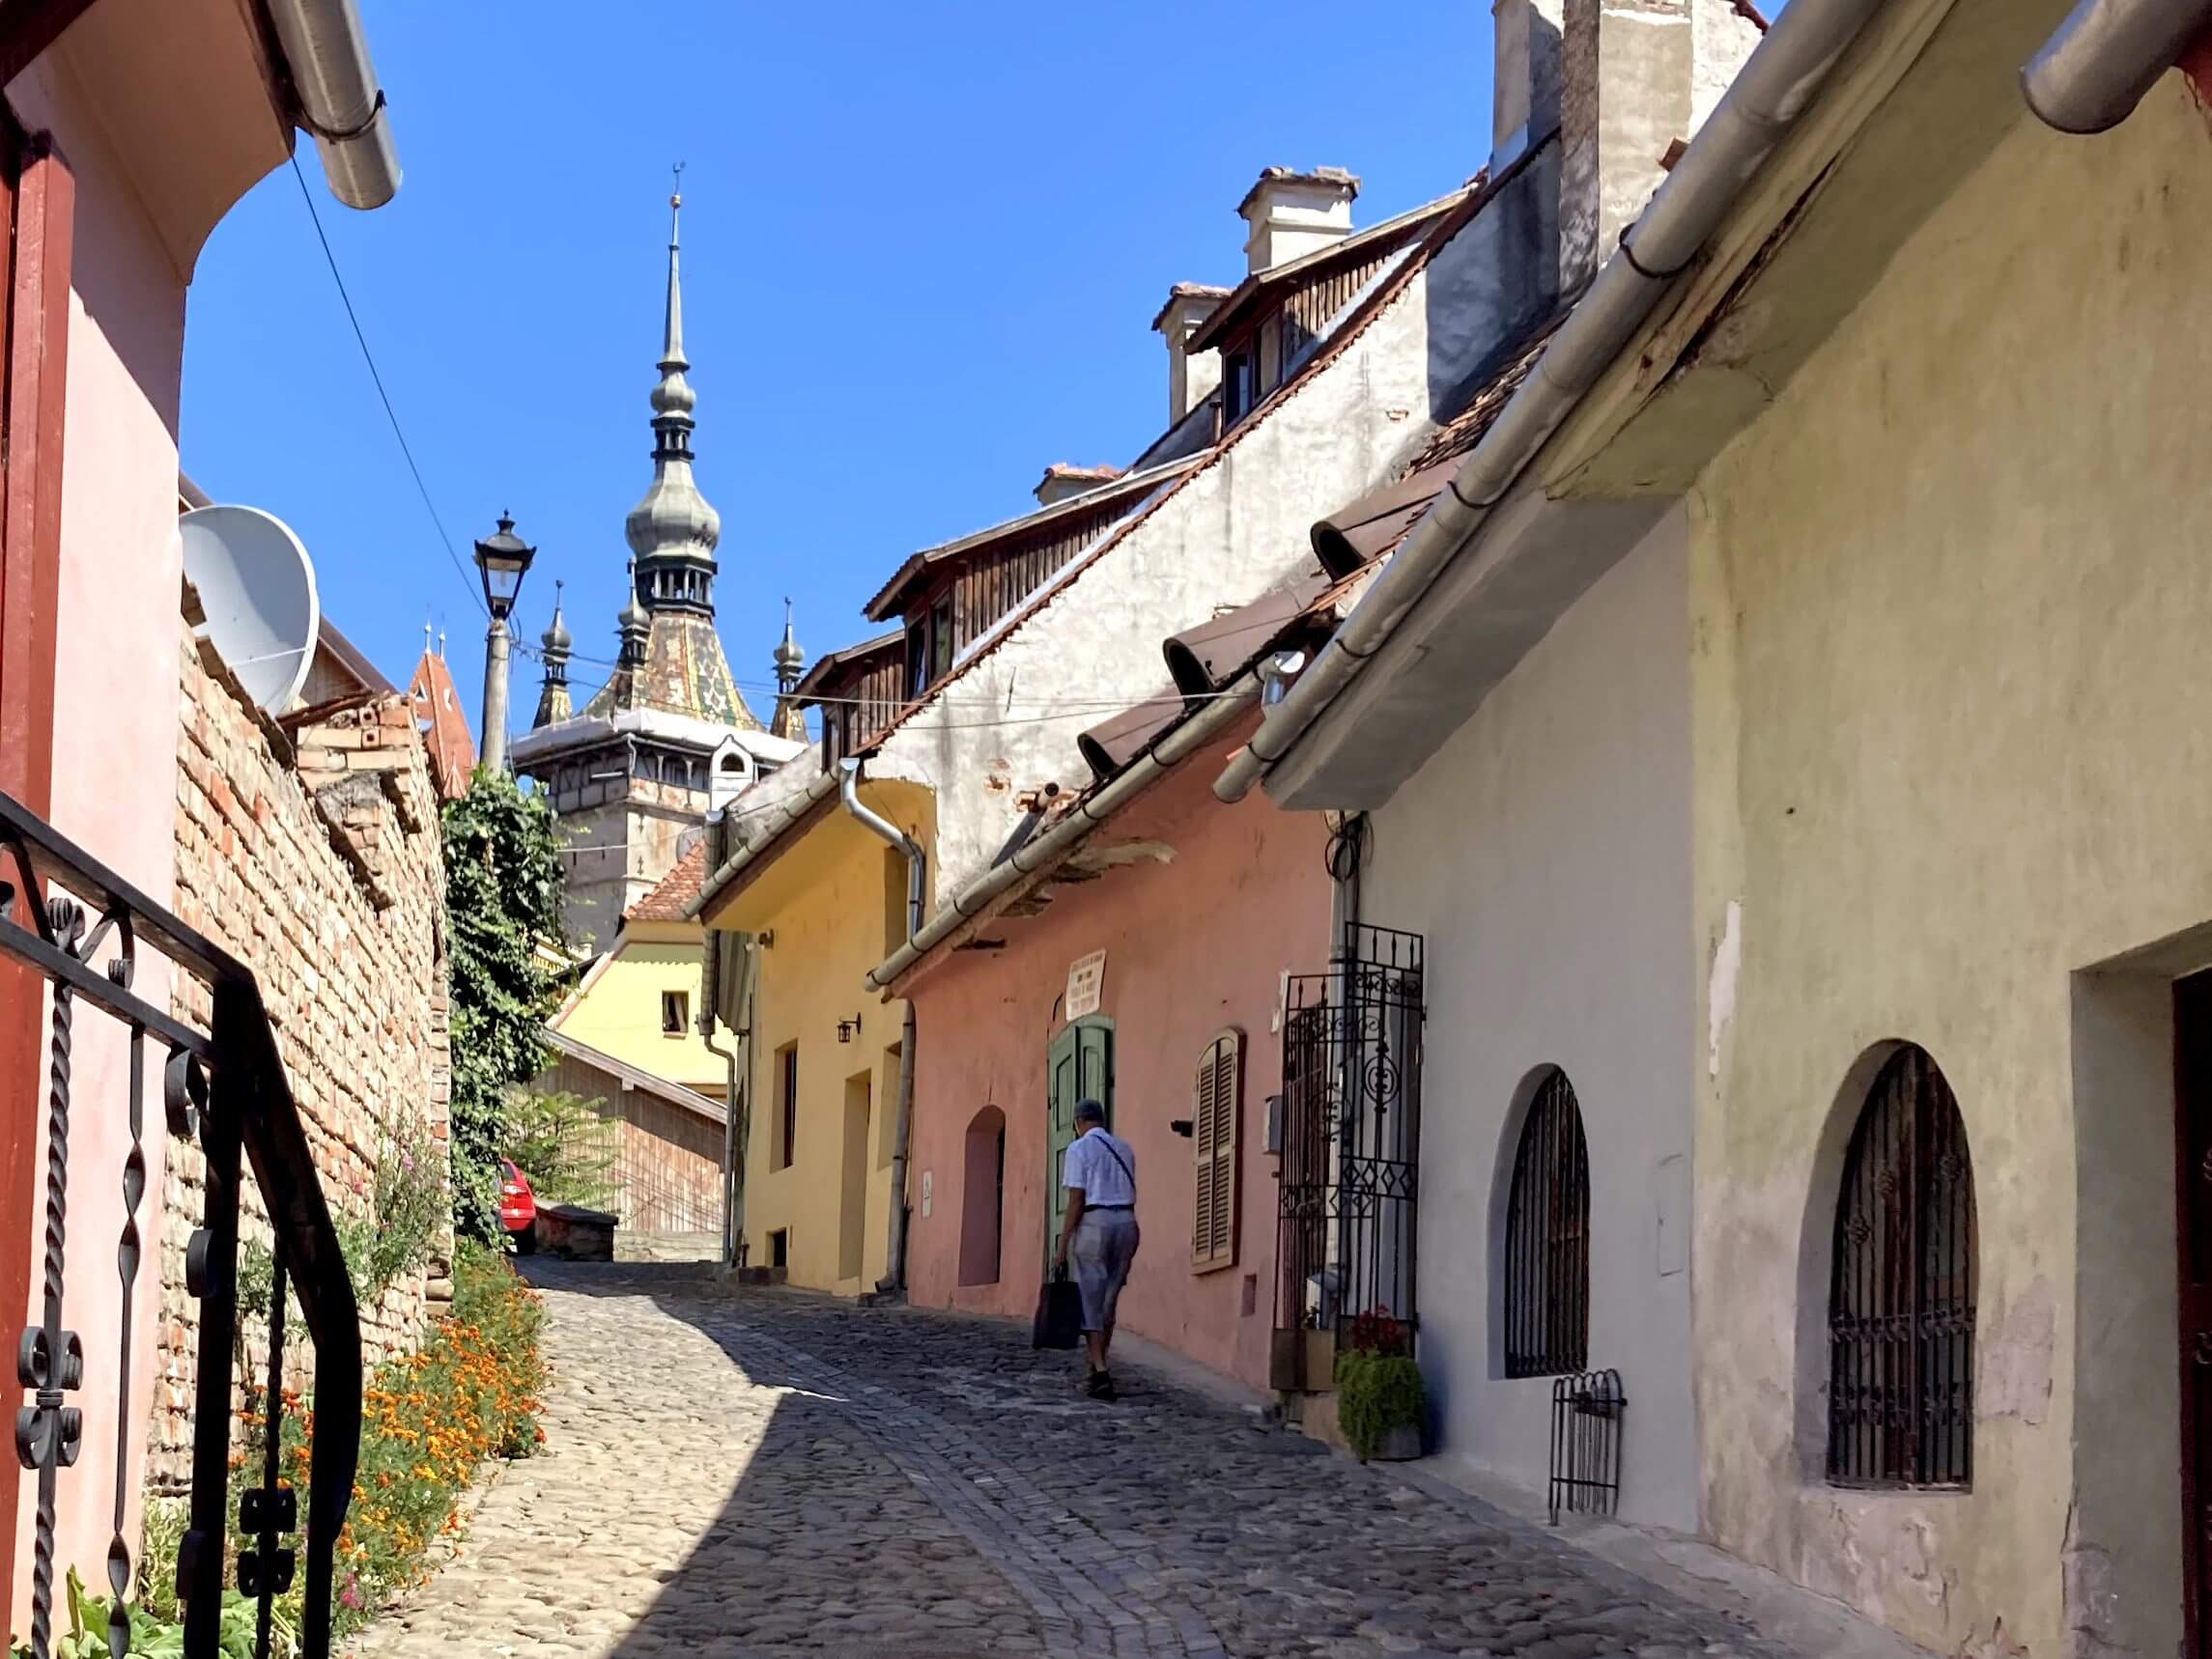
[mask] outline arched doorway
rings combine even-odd
[[[958,1282],[963,1286],[995,1283],[999,1280],[1004,1209],[1006,1121],[1003,1111],[995,1106],[985,1106],[973,1116],[965,1135]]]

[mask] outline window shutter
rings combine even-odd
[[[1195,1167],[1192,1262],[1194,1271],[1212,1271],[1234,1265],[1236,1257],[1239,1189],[1237,1165],[1241,1057],[1241,1034],[1231,1030],[1216,1038],[1206,1049],[1198,1066],[1192,1138]]]

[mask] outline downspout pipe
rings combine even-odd
[[[402,175],[383,94],[379,85],[355,0],[267,0],[268,12],[281,46],[296,95],[295,122],[313,136],[329,188],[340,203],[362,211],[382,207],[395,196]]]
[[[723,947],[712,928],[702,930],[702,986],[696,1025],[706,1050],[724,1060],[726,1081],[723,1099],[725,1122],[721,1172],[723,1214],[720,1264],[725,1273],[737,1263],[737,1242],[743,1237],[742,1150],[745,1132],[740,1120],[747,1098],[740,1090],[738,1052],[716,1041],[722,988],[721,960]],[[738,1003],[742,1005],[744,977],[741,970]],[[732,1027],[733,1035],[742,1039],[744,1033]],[[745,945],[741,935],[739,950]]]
[[[913,1002],[908,999],[903,1017],[887,1236],[887,1271],[876,1289],[886,1295],[898,1293],[904,1286],[908,1212],[906,1195],[917,1028]],[[917,841],[861,801],[857,793],[862,768],[858,757],[839,762],[840,801],[846,812],[869,831],[906,856],[908,869],[907,934],[910,943],[921,928],[926,874],[926,854]]]
[[[1261,681],[1257,673],[1248,673],[1166,735],[1095,794],[1084,798],[1052,828],[1024,844],[953,896],[903,946],[866,975],[869,986],[885,990],[923,956],[1022,877],[1055,865],[1098,826],[1168,770],[1241,717],[1261,693]]]
[[[1213,792],[1224,801],[1237,801],[1292,748],[1370,659],[1388,641],[1453,559],[1468,545],[1536,455],[1641,326],[1798,121],[1840,57],[1878,10],[1883,0],[1795,0],[1766,33],[1720,101],[1557,332],[1524,383],[1335,633],[1216,781]]]
[[[2212,22],[2212,0],[2081,0],[2021,72],[2022,91],[2030,111],[2047,126],[2070,134],[2091,134],[2107,130],[2128,118],[2152,86]]]

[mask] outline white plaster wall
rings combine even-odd
[[[1589,1365],[1619,1368],[1627,1395],[1620,1514],[1635,1521],[1694,1531],[1698,1513],[1697,1436],[1691,1391],[1687,1191],[1695,1056],[1687,527],[1678,508],[1583,596],[1426,766],[1374,815],[1373,862],[1363,884],[1362,919],[1426,934],[1428,981],[1421,1166],[1419,1352],[1443,1451],[1517,1483],[1540,1487],[1547,1472],[1550,1378],[1504,1379],[1495,1283],[1512,1159],[1534,1072],[1558,1064],[1577,1091],[1589,1149],[1592,1226]]]
[[[1019,819],[1015,795],[1053,779],[1069,788],[1089,781],[1073,739],[1124,704],[1161,691],[1169,683],[1159,648],[1165,636],[1255,599],[1311,566],[1310,524],[1379,483],[1434,424],[1434,412],[1496,350],[1503,336],[1545,307],[1555,183],[1548,151],[1466,225],[1345,351],[1255,422],[1087,567],[1064,578],[994,647],[887,740],[868,771],[923,783],[938,791],[936,894],[950,895],[982,871]],[[1095,699],[1091,707],[1067,709],[1066,698]]]

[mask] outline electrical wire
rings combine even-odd
[[[295,153],[289,161],[346,314],[398,445],[450,562],[476,610],[488,616],[485,602],[459,556],[435,505],[394,408],[320,218],[313,194]]]

